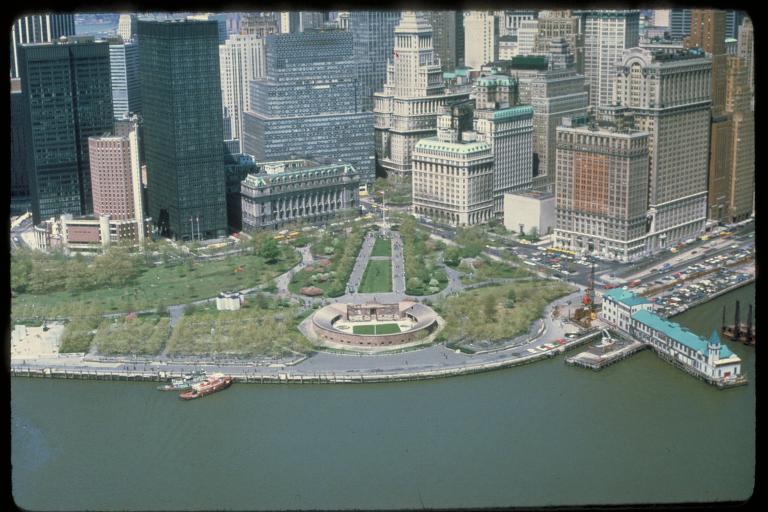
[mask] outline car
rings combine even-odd
[[[566,340],[563,338],[559,338],[555,340],[555,343],[559,344],[557,345],[562,345],[566,344]]]

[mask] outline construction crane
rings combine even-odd
[[[595,280],[594,276],[595,268],[594,258],[590,257],[591,265],[591,269],[589,285],[582,299],[582,302],[585,308],[589,310],[590,314],[590,320],[594,320],[596,318],[595,311]]]

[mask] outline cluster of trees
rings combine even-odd
[[[403,256],[405,261],[406,293],[410,295],[425,295],[435,293],[443,287],[448,280],[446,272],[437,265],[435,256],[437,252],[444,249],[444,244],[430,240],[427,233],[418,228],[416,221],[411,216],[407,216],[402,219],[399,229],[403,243]]]
[[[396,179],[377,178],[373,185],[373,194],[377,199],[381,197],[380,192],[384,192],[384,200],[386,204],[397,205],[409,205],[412,201],[412,187],[410,178]]]
[[[102,254],[91,258],[78,254],[71,258],[60,253],[47,254],[36,251],[23,250],[13,252],[11,258],[11,288],[14,292],[40,294],[64,290],[75,293],[97,288],[110,287],[119,287],[134,282],[147,267],[146,259],[124,247],[116,246]]]
[[[102,319],[100,315],[91,315],[87,316],[82,316],[74,318],[67,323],[64,330],[59,351],[63,353],[84,353],[89,351],[94,336],[94,332],[98,327]]]
[[[125,317],[114,320],[106,320],[100,325],[96,334],[93,339],[98,352],[106,355],[123,354],[154,355],[161,352],[170,333],[169,318],[149,317]]]
[[[346,286],[358,255],[365,233],[363,228],[354,225],[349,234],[339,232],[335,233],[329,232],[325,233],[311,245],[311,252],[315,258],[328,258],[332,264],[324,269],[320,267],[312,268],[311,271],[303,270],[295,274],[289,287],[296,294],[301,287],[315,286],[323,289],[327,297],[337,297],[343,295],[346,291]]]
[[[459,245],[448,247],[445,251],[444,256],[444,260],[447,265],[454,267],[458,266],[463,258],[475,258],[481,254],[485,246],[485,238],[483,228],[478,226],[467,228],[458,228],[455,242]]]
[[[262,355],[278,356],[299,352],[305,352],[311,349],[311,345],[297,329],[297,325],[303,317],[297,308],[260,295],[254,300],[254,304],[248,304],[241,310],[232,312],[198,308],[193,311],[185,311],[185,315],[178,321],[166,345],[166,352],[170,354],[189,355],[249,356]]]
[[[536,282],[522,282],[501,286],[492,286],[469,291],[442,301],[435,307],[447,322],[443,335],[444,339],[454,342],[461,341],[497,341],[510,339],[526,332],[532,323],[542,315],[545,307],[549,302],[570,292],[573,288],[565,283],[554,281],[538,281]]]

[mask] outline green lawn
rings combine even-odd
[[[292,247],[281,247],[281,254],[277,263],[268,264],[258,255],[243,255],[231,256],[221,260],[156,266],[144,270],[134,282],[121,287],[107,287],[79,292],[58,291],[42,294],[21,293],[12,299],[12,316],[17,317],[40,316],[65,316],[141,310],[189,302],[214,296],[225,290],[236,290],[253,287],[268,282],[299,262],[301,256]]]
[[[375,293],[388,292],[392,291],[391,260],[370,260],[365,271],[358,291],[362,293]]]
[[[353,334],[372,335],[377,335],[392,334],[401,332],[398,324],[392,323],[385,324],[365,325],[353,326]]]
[[[372,251],[371,256],[380,257],[391,257],[391,240],[386,239],[376,238]]]

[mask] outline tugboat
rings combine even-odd
[[[198,383],[193,384],[190,390],[184,392],[179,395],[180,399],[189,400],[202,397],[225,389],[230,386],[232,382],[232,378],[224,375],[220,373],[216,373]]]
[[[191,389],[193,385],[203,381],[206,376],[206,372],[203,370],[196,370],[191,373],[183,374],[181,378],[173,378],[170,383],[162,386],[158,386],[157,389],[161,391],[182,391]]]

